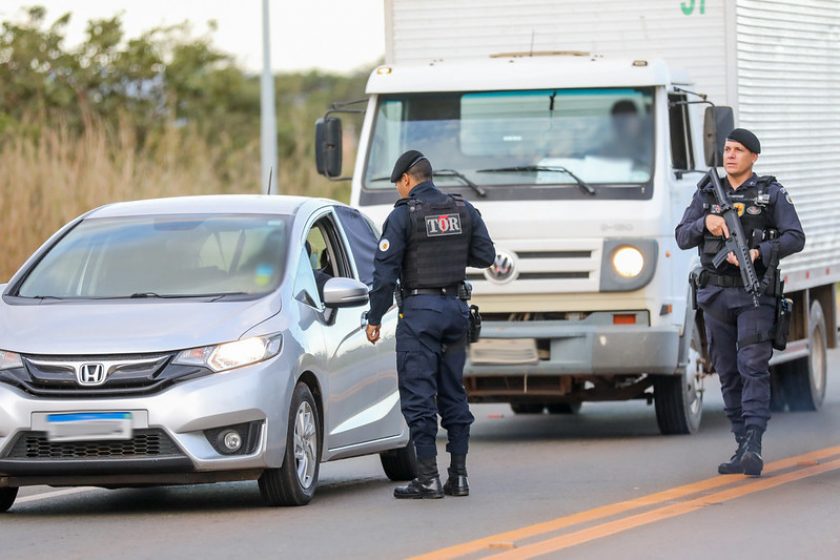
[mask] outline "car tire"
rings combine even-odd
[[[811,303],[808,338],[809,348],[809,356],[783,364],[781,379],[788,406],[791,411],[816,411],[820,409],[824,400],[826,389],[827,361],[826,353],[827,343],[827,334],[824,313],[818,300]]]
[[[512,411],[516,414],[542,414],[545,405],[541,403],[512,403],[510,404]]]
[[[405,447],[398,449],[390,450],[380,453],[380,458],[383,469],[387,477],[392,481],[410,481],[416,477],[416,453],[413,441],[409,441]]]
[[[577,402],[575,403],[559,403],[549,404],[547,407],[549,414],[573,415],[578,413],[582,407],[582,403]]]
[[[317,487],[321,454],[321,431],[318,410],[314,397],[306,384],[298,382],[293,394],[289,414],[286,448],[283,467],[276,469],[265,469],[258,481],[260,492],[264,503],[269,506],[300,506],[308,504],[314,496]]]
[[[0,512],[6,512],[11,508],[15,501],[18,494],[19,488],[15,487],[11,488],[9,486],[5,488],[0,488]]]

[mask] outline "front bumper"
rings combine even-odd
[[[170,474],[257,471],[281,466],[284,454],[288,404],[291,398],[291,379],[277,357],[262,363],[177,384],[158,394],[126,398],[66,399],[50,399],[31,396],[15,388],[0,384],[0,477],[84,476],[105,478],[122,475],[142,475],[163,480]],[[53,413],[101,411],[132,413],[133,440],[155,432],[165,448],[136,445],[133,451],[112,454],[107,449],[88,455],[80,451],[78,456],[54,456],[48,451],[21,452],[21,438],[45,433],[45,415]],[[214,449],[205,434],[205,430],[251,422],[258,432],[256,441],[246,455],[223,455]],[[101,442],[116,447],[118,442]]]
[[[658,374],[677,374],[680,332],[675,326],[654,327],[642,325],[607,325],[587,324],[583,321],[559,321],[502,322],[484,322],[480,340],[528,338],[536,339],[549,348],[547,359],[541,359],[536,363],[512,364],[468,363],[465,369],[465,377],[483,377],[521,375],[540,376],[577,375]]]

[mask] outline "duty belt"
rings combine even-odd
[[[700,275],[699,287],[704,287],[708,285],[725,288],[743,288],[744,284],[740,276],[723,275],[711,272],[704,269]],[[762,292],[765,295],[781,295],[781,289],[776,294],[776,285],[771,281]]]
[[[700,281],[702,286],[711,285],[724,288],[743,287],[744,285],[743,281],[740,276],[733,276],[716,274],[706,270],[701,273]]]
[[[459,287],[457,284],[452,286],[437,288],[428,288],[408,289],[404,290],[404,296],[406,297],[418,295],[432,295],[453,296],[457,296]]]

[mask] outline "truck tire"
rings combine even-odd
[[[510,404],[512,411],[516,414],[542,414],[545,405],[541,403],[512,403]]]
[[[283,466],[278,469],[265,469],[257,482],[264,503],[269,506],[300,506],[308,504],[314,496],[317,487],[321,455],[321,434],[318,409],[311,391],[305,383],[301,382],[295,387],[290,406],[285,457]]]
[[[703,401],[702,378],[700,368],[700,357],[698,352],[692,348],[689,351],[689,359],[683,374],[670,376],[664,375],[654,376],[654,399],[657,421],[660,431],[664,435],[692,434],[698,430],[702,419]]]
[[[826,388],[827,360],[826,354],[827,338],[825,319],[822,308],[819,301],[813,301],[810,308],[809,329],[808,337],[809,351],[808,357],[797,360],[784,364],[781,378],[787,403],[791,411],[815,411],[820,409],[824,400]]]
[[[558,414],[573,415],[578,413],[581,409],[582,403],[579,402],[575,403],[561,403],[549,404],[547,407],[549,414]]]
[[[416,453],[413,441],[409,441],[405,447],[398,449],[390,450],[380,453],[380,458],[383,469],[387,477],[392,481],[409,481],[415,478],[416,474]]]
[[[782,381],[782,376],[784,373],[784,364],[773,366],[770,367],[771,385],[771,395],[770,408],[771,412],[784,412],[786,408],[786,398]]]
[[[12,507],[18,494],[19,488],[17,487],[10,488],[9,486],[5,488],[0,488],[0,513],[5,512]]]

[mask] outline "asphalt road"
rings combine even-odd
[[[377,456],[323,464],[321,486],[314,501],[305,508],[273,509],[262,507],[255,482],[136,490],[26,488],[8,514],[0,515],[0,559],[107,559],[354,558],[401,558],[418,555],[434,558],[692,558],[840,558],[840,350],[830,351],[828,393],[824,409],[817,413],[786,413],[775,416],[764,440],[768,474],[760,479],[716,476],[716,463],[729,457],[734,447],[723,412],[716,377],[707,382],[705,414],[701,431],[693,436],[663,437],[658,434],[653,408],[640,402],[585,404],[579,416],[514,416],[506,405],[474,406],[476,420],[469,466],[472,496],[431,501],[396,501],[390,496],[394,485],[384,477]]]

